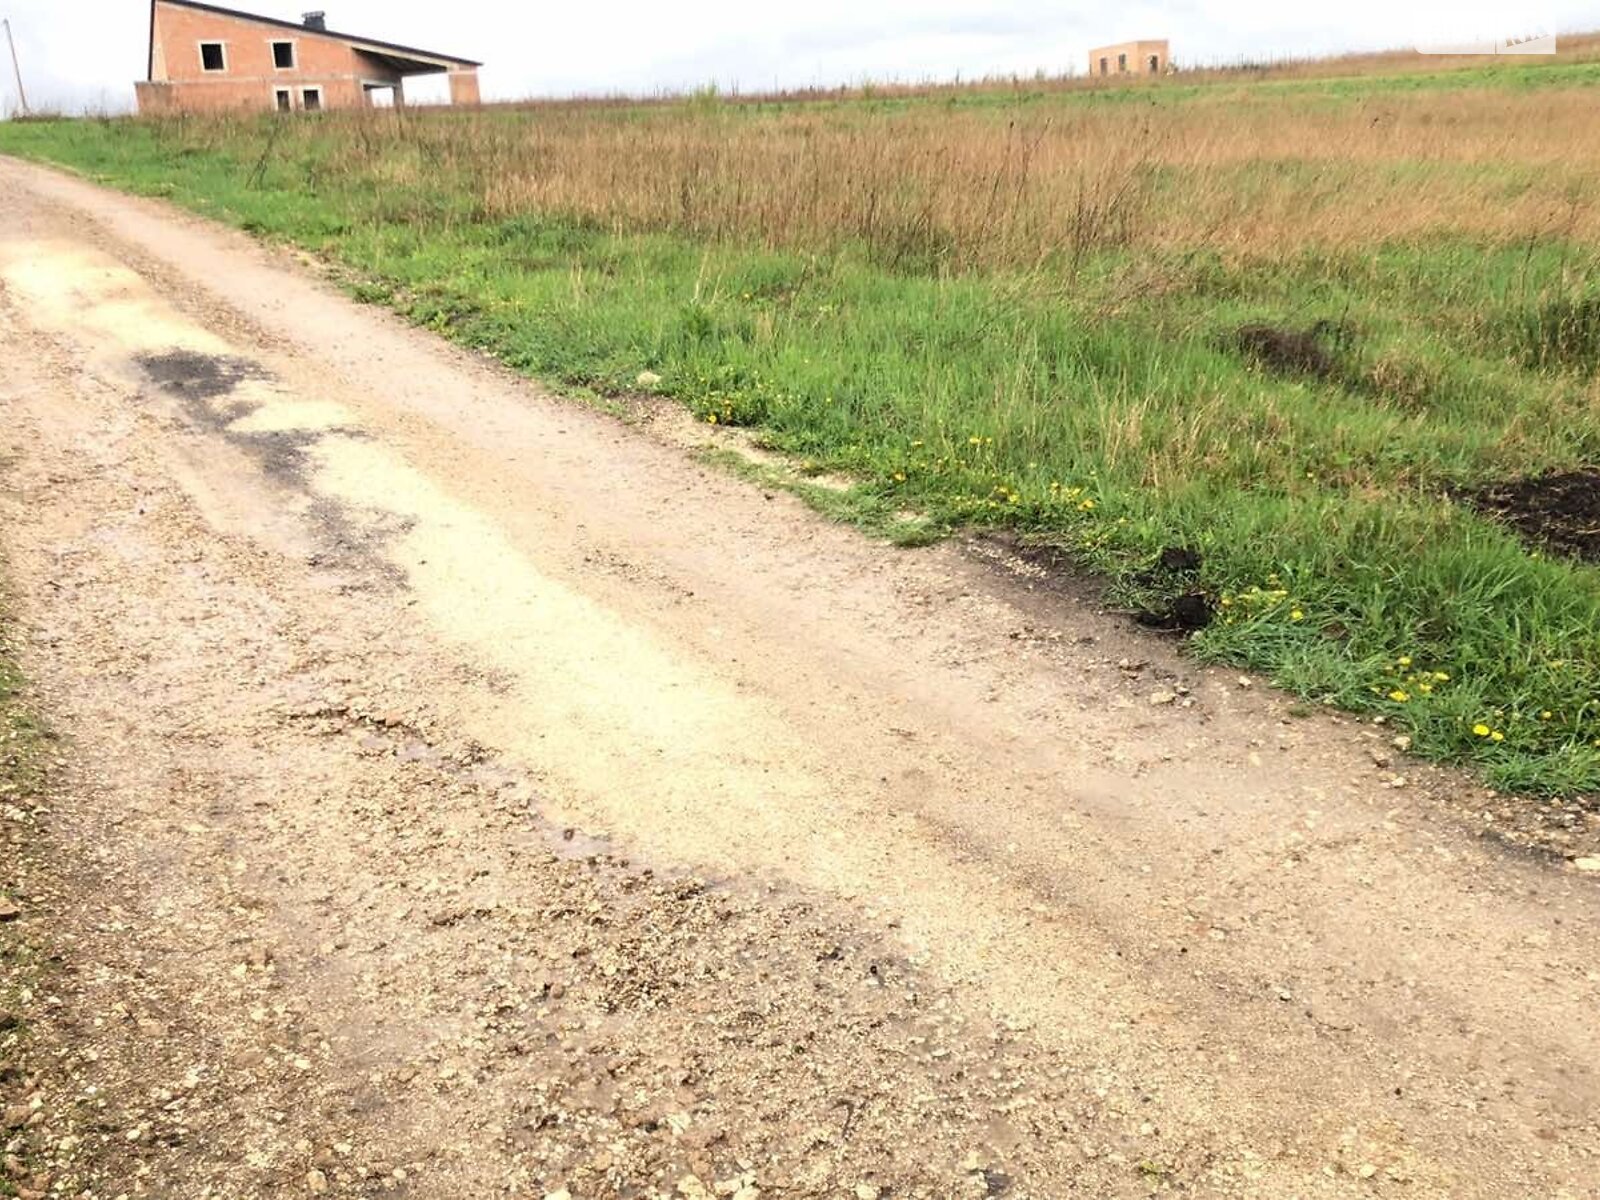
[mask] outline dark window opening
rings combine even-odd
[[[305,111],[312,112],[320,111],[322,107],[322,96],[320,88],[307,88],[302,91],[302,106]]]
[[[201,42],[200,47],[201,58],[203,70],[211,72],[220,72],[226,70],[224,45],[220,42]]]
[[[274,41],[272,45],[274,66],[279,69],[293,69],[295,65],[295,50],[294,43],[289,41]]]
[[[1152,74],[1158,74],[1160,69],[1159,64],[1159,56],[1152,55],[1149,59],[1149,72]]]
[[[1127,54],[1119,54],[1118,59],[1118,69],[1120,73],[1126,73],[1128,68]]]
[[[1100,60],[1100,73],[1103,77],[1109,74],[1109,59],[1103,56]]]
[[[289,112],[292,108],[292,96],[289,89],[277,89],[275,94],[277,110],[281,112]]]

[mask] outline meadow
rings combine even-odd
[[[65,165],[113,185],[161,197],[324,256],[354,292],[565,391],[605,402],[649,390],[680,401],[706,423],[744,426],[795,465],[795,488],[835,515],[906,545],[973,529],[1003,530],[1106,581],[1109,603],[1186,632],[1196,656],[1259,670],[1308,701],[1385,719],[1420,755],[1476,764],[1495,787],[1548,795],[1600,794],[1600,565],[1600,529],[1536,541],[1485,509],[1496,486],[1600,466],[1600,66],[1590,39],[1560,59],[1461,64],[1396,56],[1288,70],[1209,72],[1132,84],[1020,81],[965,88],[873,89],[798,97],[689,96],[670,102],[567,102],[465,111],[13,122],[0,129],[0,150]],[[821,472],[853,481],[844,492],[804,484]]]

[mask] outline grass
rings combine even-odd
[[[1600,65],[1582,56],[1541,65],[1227,74],[1142,84],[794,99],[548,105],[472,112],[22,123],[0,129],[0,149],[58,163],[316,251],[340,266],[355,293],[555,385],[604,397],[638,391],[641,372],[707,422],[742,425],[807,469],[854,479],[851,490],[808,489],[833,514],[907,542],[974,527],[1005,528],[1061,549],[1108,580],[1114,602],[1160,610],[1180,594],[1204,593],[1217,616],[1191,643],[1199,657],[1259,669],[1305,699],[1389,719],[1429,758],[1475,763],[1496,786],[1546,795],[1600,793],[1600,572],[1544,555],[1451,498],[1487,482],[1599,462],[1600,128],[1592,118]],[[1254,324],[1312,340],[1316,369],[1263,357],[1238,332]],[[1198,573],[1164,572],[1154,564],[1173,546],[1201,556]]]

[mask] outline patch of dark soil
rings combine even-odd
[[[1308,329],[1300,330],[1264,324],[1248,324],[1235,332],[1233,347],[1263,368],[1277,374],[1310,376],[1323,379],[1332,378],[1341,372],[1337,346],[1343,336],[1332,322],[1320,321]]]
[[[1549,550],[1600,563],[1600,469],[1588,469],[1533,477],[1495,484],[1464,494],[1462,498],[1476,508],[1513,527],[1529,541]]]
[[[174,395],[188,398],[211,399],[232,393],[244,380],[265,378],[266,373],[259,365],[247,359],[203,354],[180,350],[163,354],[141,356],[138,360],[141,367],[153,382]]]
[[[1203,565],[1199,553],[1182,547],[1168,547],[1150,569],[1133,576],[1139,606],[1122,611],[1144,627],[1188,634],[1210,626],[1216,613],[1211,597],[1197,588],[1193,577]],[[1013,534],[990,531],[968,545],[1014,575],[1022,575],[1048,590],[1096,605],[1104,603],[1106,580],[1085,570],[1066,550],[1048,544],[1028,541]]]
[[[1161,553],[1158,561],[1161,569],[1172,573],[1197,573],[1203,564],[1202,556],[1195,551],[1182,547],[1169,547]]]
[[[1191,633],[1208,627],[1214,619],[1215,613],[1211,598],[1202,591],[1182,594],[1134,613],[1134,618],[1139,624],[1148,628],[1185,633]]]

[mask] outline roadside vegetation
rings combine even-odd
[[[11,123],[0,131],[0,150],[58,163],[319,252],[342,268],[356,293],[553,384],[604,398],[648,389],[679,400],[707,423],[746,426],[809,472],[845,475],[855,486],[826,502],[838,514],[908,544],[967,528],[1000,528],[1107,578],[1114,602],[1191,636],[1196,655],[1260,670],[1303,697],[1387,720],[1424,756],[1476,763],[1498,787],[1547,794],[1600,793],[1600,521],[1580,512],[1599,487],[1600,341],[1600,63],[1578,57],[1407,72],[1407,61],[1165,79],[1136,85],[1010,86],[811,98],[572,103],[452,112]]]

